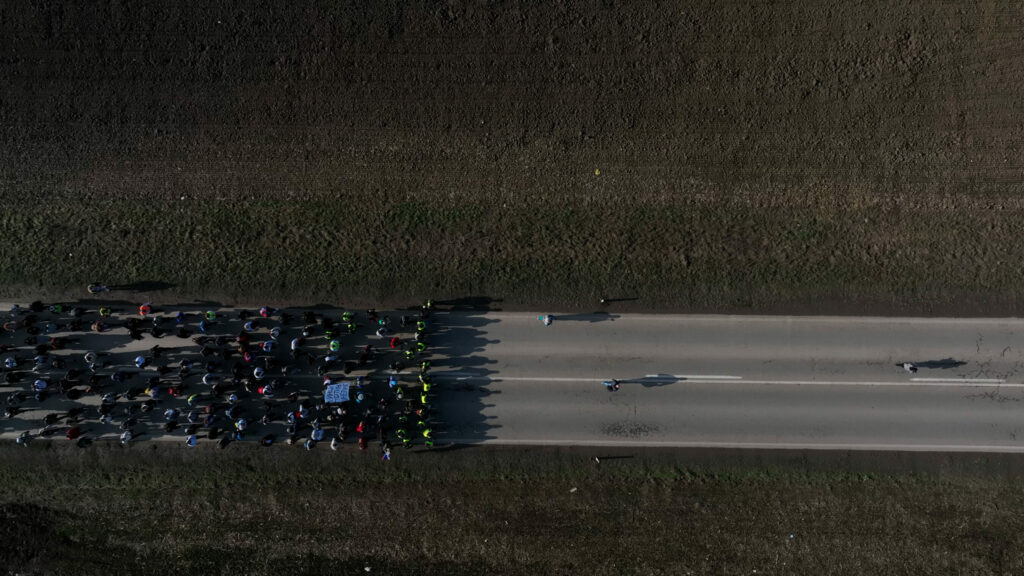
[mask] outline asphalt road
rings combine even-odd
[[[452,383],[438,401],[448,439],[491,443],[621,445],[966,451],[1024,451],[1024,378],[1020,378],[1024,348],[1024,321],[1013,319],[947,319],[629,315],[603,314],[559,316],[547,327],[534,314],[516,313],[470,314],[454,313],[444,323],[452,326],[475,325],[452,344],[462,348],[459,364],[443,372]],[[622,381],[621,390],[610,393],[600,382],[611,377]],[[903,370],[904,361],[918,365],[916,374]]]
[[[1013,319],[945,319],[643,315],[606,313],[557,316],[549,327],[540,322],[536,313],[437,311],[429,339],[437,386],[432,399],[437,443],[608,445],[1024,452],[1024,380],[1021,376],[1024,321]],[[81,349],[106,350],[116,362],[106,370],[133,369],[131,359],[158,343],[172,360],[195,346],[190,340],[171,337],[134,339],[120,326],[103,335],[77,333],[74,348],[54,353],[80,363]],[[391,351],[369,332],[346,343],[345,357],[368,342],[380,348],[378,359],[369,371],[356,371],[385,392]],[[4,438],[38,428],[42,414],[68,408],[57,398],[44,406],[31,406],[1,427]],[[314,367],[305,364],[289,379],[312,397],[322,388]],[[117,437],[116,425],[90,427],[94,437]],[[155,418],[146,439],[181,437],[180,433],[163,436]],[[601,383],[613,377],[621,382],[621,390],[610,393]],[[416,376],[407,370],[400,377],[412,387]],[[326,347],[326,339],[311,338],[310,347]],[[920,367],[915,374],[903,370],[904,361]],[[79,403],[98,404],[98,397],[85,396]],[[19,335],[7,335],[5,340],[17,344]],[[136,381],[152,375],[143,369]]]

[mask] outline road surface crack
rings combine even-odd
[[[602,433],[609,436],[613,436],[635,438],[646,437],[659,431],[658,426],[635,422],[624,421],[606,425],[602,427]]]

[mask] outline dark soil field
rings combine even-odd
[[[109,1],[0,2],[0,287],[10,298],[81,296],[88,281],[168,288],[136,298],[354,305],[475,297],[509,308],[568,310],[592,307],[600,296],[636,299],[615,305],[645,310],[1000,315],[1024,315],[1024,288],[1015,269],[1024,258],[1024,89],[1023,10],[1012,3],[988,1],[745,1],[357,2]],[[179,450],[173,447],[49,449],[0,446],[0,565],[6,573],[105,574],[474,574],[1018,574],[1024,572],[1020,474],[873,473],[832,466],[811,470],[746,461],[734,469],[692,464],[680,453],[593,461],[578,450],[398,454],[391,467],[354,453]]]
[[[371,453],[236,445],[224,451],[154,443],[126,448],[98,443],[86,449],[37,443],[26,449],[11,445],[0,447],[0,561],[4,573],[90,575],[122,574],[289,575],[315,574],[516,575],[853,574],[1019,574],[1024,569],[1023,464],[1018,456],[878,456],[794,454],[705,454],[698,451],[590,451],[582,449],[469,449],[433,452],[398,452],[390,463],[382,463]],[[888,465],[918,472],[885,472]]]
[[[11,297],[80,293],[86,281],[168,283],[161,297],[351,302],[486,296],[512,307],[587,308],[599,297],[639,298],[631,306],[650,310],[1024,314],[1024,291],[1015,270],[1024,255],[1024,234],[1021,8],[1002,2],[811,1],[567,2],[153,2],[13,2],[0,5],[0,282]]]

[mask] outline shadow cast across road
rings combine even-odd
[[[670,385],[678,382],[684,379],[668,374],[658,374],[645,376],[641,378],[623,379],[618,380],[620,384],[639,384],[646,388],[659,387]]]
[[[968,362],[954,360],[952,357],[939,360],[933,360],[911,363],[918,368],[943,369],[951,369],[960,367],[966,365]]]
[[[593,323],[607,321],[613,321],[621,317],[616,314],[611,314],[605,311],[598,311],[591,313],[584,313],[560,315],[552,315],[553,321],[555,322],[576,321]]]
[[[460,300],[447,310],[437,312],[438,321],[437,346],[433,351],[439,358],[432,366],[440,388],[437,410],[440,420],[438,424],[438,447],[447,446],[477,444],[493,438],[491,431],[496,427],[483,412],[488,405],[484,399],[499,393],[491,389],[496,370],[490,367],[497,362],[486,356],[486,347],[499,341],[487,338],[486,327],[501,321],[496,318],[487,316],[488,308],[480,305],[483,299],[473,299],[472,305]]]

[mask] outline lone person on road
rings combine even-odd
[[[618,380],[612,379],[613,380],[604,381],[603,383],[609,391],[616,391],[620,389],[620,384]]]
[[[919,370],[918,369],[914,364],[909,362],[905,362],[902,366],[907,373],[915,373]]]

